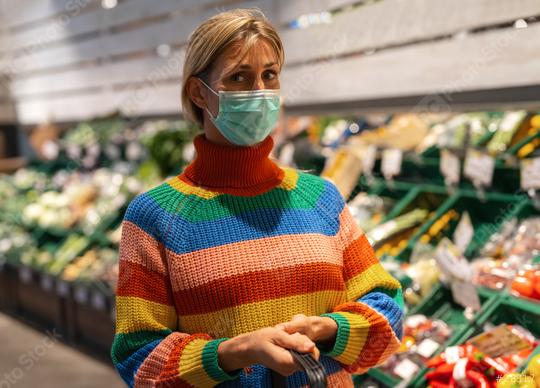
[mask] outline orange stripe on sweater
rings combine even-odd
[[[125,260],[120,263],[119,272],[119,279],[116,294],[118,296],[126,296],[137,297],[154,302],[173,306],[173,296],[169,286],[169,278],[161,274],[152,271],[140,264]]]
[[[221,279],[259,271],[272,270],[303,264],[327,263],[334,265],[342,265],[342,253],[334,237],[317,234],[291,234],[245,241],[200,250],[184,254],[177,254],[167,249],[167,253],[170,265],[171,279],[173,291],[194,288]]]
[[[184,333],[173,332],[161,341],[158,345],[147,357],[136,372],[135,381],[135,386],[148,386],[148,384],[155,384],[159,381],[162,381],[176,376],[178,382],[178,361],[180,352],[179,347],[182,343],[189,335]]]
[[[311,263],[249,273],[219,279],[191,289],[174,291],[174,298],[179,315],[189,315],[210,313],[226,308],[257,302],[277,299],[297,295],[329,290],[338,291],[344,291],[344,285],[341,266],[323,263]]]
[[[375,255],[371,246],[365,235],[361,235],[349,244],[345,250],[343,255],[344,265],[344,274],[345,282],[360,274],[379,262]]]
[[[163,245],[158,242],[139,227],[130,221],[124,221],[122,224],[122,241],[120,245],[119,254],[120,260],[129,261],[140,265],[160,274],[166,274],[166,269],[165,264],[161,258],[165,257]]]
[[[178,368],[183,349],[192,341],[197,338],[211,340],[211,337],[205,334],[199,334],[189,335],[175,332],[166,337],[145,360],[138,370],[135,377],[135,387],[166,387],[171,386],[183,388],[195,388],[179,376]]]

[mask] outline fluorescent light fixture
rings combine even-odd
[[[171,49],[170,45],[166,44],[160,44],[156,49],[157,54],[162,57],[166,57],[170,55],[171,51]]]
[[[528,22],[523,19],[519,19],[514,22],[514,28],[519,29],[527,28],[528,26]]]
[[[116,7],[118,3],[118,1],[116,0],[102,0],[101,4],[103,8],[107,9],[111,9]]]

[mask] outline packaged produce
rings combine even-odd
[[[529,331],[519,325],[500,325],[480,335],[470,339],[466,344],[448,347],[445,351],[427,361],[427,365],[431,370],[424,376],[431,387],[466,387],[470,386],[491,387],[502,381],[502,385],[508,383],[512,378],[506,376],[517,372],[531,354],[539,342]],[[503,337],[512,339],[506,341],[502,340]]]
[[[518,111],[510,111],[505,113],[503,118],[500,123],[497,131],[487,145],[487,151],[491,154],[496,155],[506,151],[511,143],[514,136],[521,128],[527,116],[527,111],[523,110]]]
[[[540,256],[540,217],[533,217],[520,221],[512,219],[504,223],[500,231],[492,235],[480,252],[480,256],[473,261],[474,275],[474,282],[479,285],[494,289],[512,288],[514,293],[533,298],[538,298],[535,288],[539,280],[537,276],[537,267],[533,266],[534,260]]]
[[[391,356],[389,360],[379,367],[384,372],[396,377],[407,380],[416,372],[425,367],[428,360],[452,335],[452,329],[445,322],[435,319],[431,319],[423,315],[414,315],[407,317],[404,323],[404,333],[401,346],[397,353]]]
[[[382,222],[388,211],[392,208],[395,203],[395,200],[386,197],[382,197],[361,192],[352,199],[348,204],[351,213],[360,226],[365,231],[369,231]]]

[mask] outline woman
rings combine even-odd
[[[402,297],[399,283],[381,268],[366,238],[354,221],[343,198],[332,183],[316,176],[279,166],[268,157],[274,144],[270,132],[276,124],[279,111],[279,75],[284,59],[283,47],[277,32],[258,10],[237,10],[219,14],[202,23],[190,37],[185,60],[182,94],[183,112],[205,130],[195,138],[196,159],[179,175],[132,200],[123,221],[117,301],[116,334],[111,353],[116,368],[128,386],[260,387],[271,386],[271,370],[287,377],[288,387],[307,385],[307,379],[287,349],[294,349],[321,359],[331,387],[352,387],[351,373],[361,373],[384,360],[399,347],[402,328]]]

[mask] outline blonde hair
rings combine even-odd
[[[243,58],[246,52],[260,39],[266,39],[271,45],[278,56],[280,68],[284,61],[284,51],[282,43],[277,31],[269,22],[263,13],[257,9],[237,9],[220,13],[208,19],[198,26],[190,36],[184,62],[181,98],[184,117],[202,127],[203,111],[192,102],[187,92],[186,84],[190,77],[205,75],[211,70],[211,66],[220,54],[230,45],[244,39],[242,52],[239,58]]]

